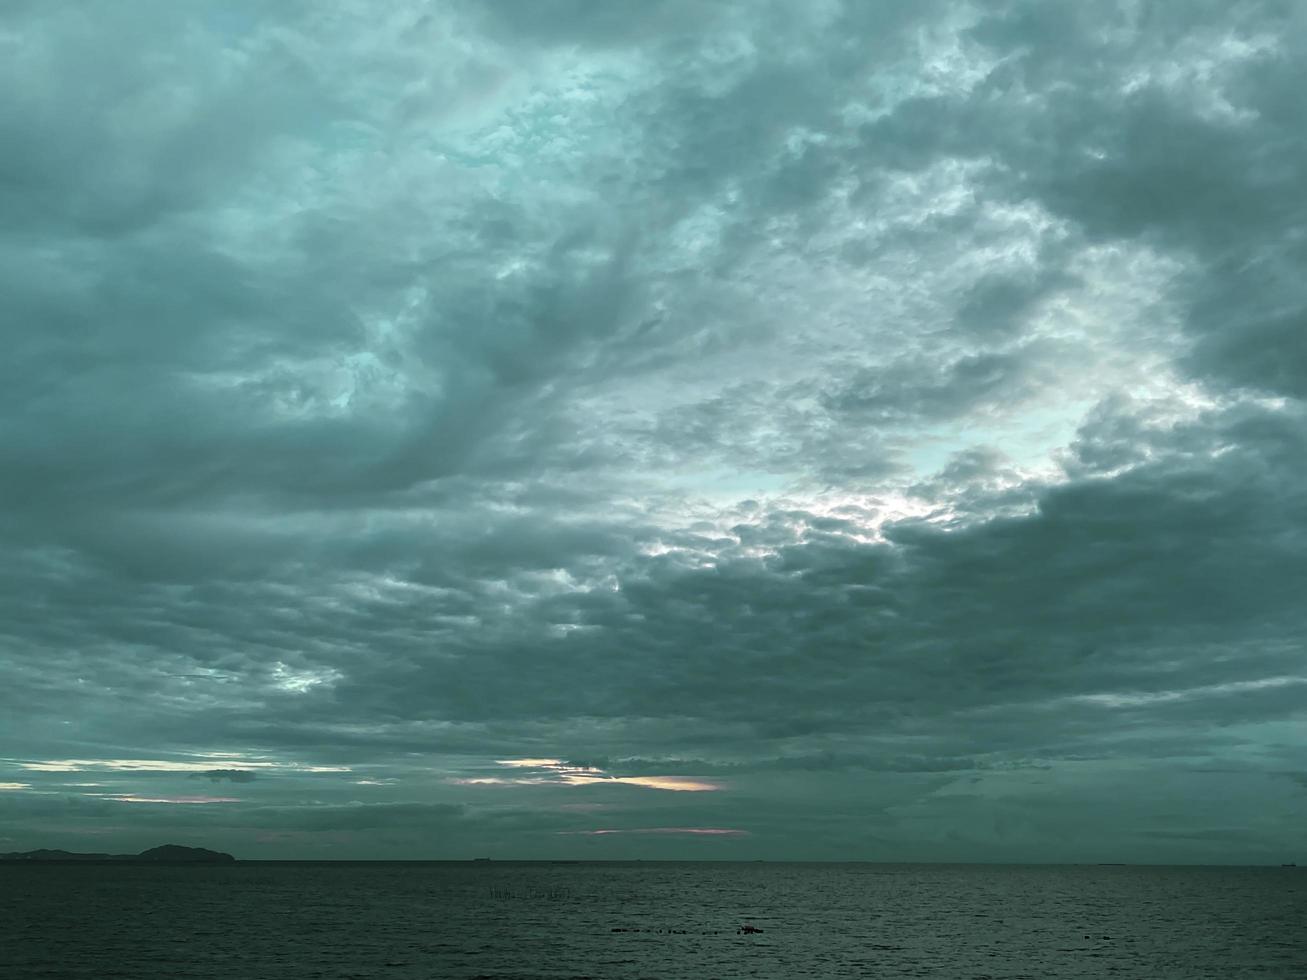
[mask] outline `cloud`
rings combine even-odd
[[[107,798],[120,802],[138,804],[164,804],[199,805],[239,803],[242,799],[233,797],[222,797],[202,795],[145,797],[129,794],[130,795],[112,796]]]
[[[606,786],[629,785],[674,792],[709,792],[721,789],[722,785],[703,779],[677,775],[616,775],[594,766],[569,764],[557,759],[512,759],[496,761],[498,765],[516,769],[533,770],[532,774],[520,777],[504,778],[493,776],[452,778],[452,782],[461,785],[506,785],[535,786],[547,784],[574,786]]]
[[[1292,203],[1302,198],[1301,14],[1276,5],[896,4],[650,3],[620,16],[554,0],[507,16],[498,4],[305,7],[211,4],[78,14],[22,3],[0,15],[0,135],[1,285],[0,442],[0,737],[0,833],[39,846],[104,832],[125,852],[168,830],[266,856],[568,856],[598,824],[644,856],[678,856],[691,838],[652,829],[736,828],[757,857],[1062,860],[1259,860],[1298,841],[1281,773],[1301,772],[1305,384],[1301,250]],[[223,806],[117,806],[194,797],[195,777],[243,787]],[[1220,798],[1207,816],[1184,803]]]
[[[601,829],[587,831],[567,832],[565,833],[577,833],[590,836],[605,836],[619,834],[681,835],[690,836],[745,836],[748,832],[726,828],[693,828],[659,827],[657,828]]]

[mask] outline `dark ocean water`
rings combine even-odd
[[[6,980],[37,978],[478,978],[787,978],[824,977],[1031,978],[1184,978],[1307,978],[1307,869],[889,865],[603,863],[566,865],[497,863],[245,864],[221,866],[0,865],[0,976]],[[740,935],[746,922],[764,931]]]

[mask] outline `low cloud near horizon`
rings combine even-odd
[[[1307,297],[1302,202],[1307,199],[1307,9],[1275,2],[777,2],[289,3],[144,1],[93,7],[19,1],[1,12],[0,330],[0,851],[45,847],[126,852],[173,840],[264,858],[681,858],[1278,863],[1307,857]]]

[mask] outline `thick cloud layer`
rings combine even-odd
[[[681,3],[337,3],[10,5],[0,17],[0,285],[6,356],[0,363],[0,844],[126,851],[176,838],[253,857],[650,857],[1279,862],[1307,849],[1307,610],[1307,292],[1301,281],[1307,145],[1302,11],[1279,3]]]

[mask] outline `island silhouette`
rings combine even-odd
[[[57,862],[143,862],[166,863],[229,863],[237,860],[231,854],[198,847],[191,847],[173,844],[165,844],[132,854],[84,853],[53,849],[40,849],[31,851],[0,853],[0,861]]]

